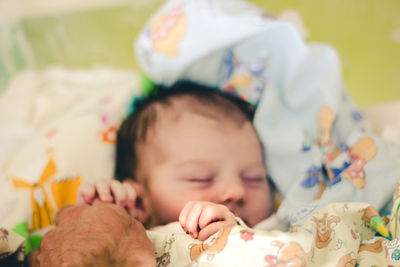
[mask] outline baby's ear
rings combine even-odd
[[[143,184],[131,178],[128,178],[124,179],[124,184],[127,184],[132,187],[135,193],[136,197],[135,201],[134,202],[134,210],[131,210],[130,215],[132,215],[141,222],[146,225],[149,220],[151,212],[150,210],[151,204],[149,196]]]

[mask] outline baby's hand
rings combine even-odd
[[[221,229],[227,227],[236,225],[236,221],[234,215],[226,206],[209,202],[201,201],[189,201],[184,207],[181,212],[179,217],[179,221],[184,231],[190,234],[193,238],[197,238],[202,241],[206,239]]]
[[[80,204],[94,204],[94,202],[99,201],[107,203],[114,203],[120,206],[124,207],[131,206],[135,206],[136,197],[136,193],[132,186],[127,183],[122,183],[116,180],[109,181],[103,180],[99,180],[94,183],[83,183],[79,189],[78,202]]]

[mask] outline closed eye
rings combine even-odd
[[[262,176],[258,176],[260,177],[243,177],[242,179],[245,183],[254,184],[258,184],[265,183],[266,179],[266,177]]]
[[[198,190],[206,189],[213,185],[214,178],[212,177],[206,178],[200,177],[202,178],[195,177],[193,178],[188,178],[184,179],[185,182],[194,189],[200,189]]]
[[[183,179],[188,182],[199,183],[210,183],[214,180],[213,179],[212,177],[208,178],[189,178]]]

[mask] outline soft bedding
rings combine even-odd
[[[39,247],[42,235],[52,226],[55,213],[64,205],[76,203],[77,191],[82,180],[109,179],[113,177],[114,146],[116,129],[129,108],[130,101],[139,91],[139,79],[136,73],[101,67],[88,70],[73,70],[58,67],[54,67],[41,71],[28,71],[16,76],[0,98],[0,131],[2,147],[0,166],[0,227],[3,234],[0,255],[5,256],[14,251],[25,242],[25,254],[33,247]]]
[[[266,267],[323,266],[348,267],[355,266],[400,266],[400,252],[398,211],[400,206],[399,186],[393,197],[394,204],[392,213],[385,218],[381,218],[376,210],[371,205],[364,203],[336,203],[328,205],[312,215],[301,225],[293,224],[290,232],[254,230],[239,226],[222,230],[201,244],[181,234],[166,234],[151,232],[147,233],[156,247],[156,253],[158,266],[205,266],[209,267],[234,266],[262,266]],[[377,228],[382,234],[387,226],[391,234],[387,239],[377,232]]]
[[[169,1],[143,31],[138,42],[138,57],[150,77],[157,82],[171,83],[179,79],[187,79],[218,86],[257,105],[255,124],[266,151],[266,163],[269,174],[284,197],[276,215],[290,225],[291,232],[256,230],[241,226],[223,230],[202,243],[182,234],[172,234],[149,231],[149,236],[155,246],[159,266],[342,266],[399,265],[398,216],[399,198],[398,189],[393,196],[400,178],[400,145],[380,137],[371,131],[368,122],[354,106],[343,89],[338,58],[332,48],[318,44],[306,45],[292,26],[269,17],[262,17],[258,11],[242,5],[219,8],[218,4],[225,1],[185,1]],[[108,69],[98,69],[86,71],[70,71],[63,68],[19,75],[0,98],[2,139],[7,145],[1,159],[0,194],[0,255],[6,256],[20,248],[21,253],[27,253],[34,247],[39,247],[41,236],[51,228],[55,214],[63,205],[76,203],[77,189],[82,181],[112,177],[115,131],[127,111],[127,107],[139,90],[137,74]],[[383,218],[378,215],[387,206],[388,216]],[[192,46],[195,42],[200,48],[193,53]],[[207,9],[212,2],[213,13],[207,13]],[[217,24],[214,16],[222,16]]]

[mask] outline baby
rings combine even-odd
[[[252,227],[269,217],[273,209],[270,185],[264,165],[263,152],[260,141],[252,124],[253,106],[233,96],[224,94],[215,89],[190,82],[181,81],[169,88],[160,86],[154,90],[155,94],[144,99],[135,107],[135,111],[123,122],[118,132],[117,139],[115,180],[111,182],[99,181],[94,184],[84,184],[80,191],[80,198],[82,202],[90,204],[99,199],[104,202],[115,203],[125,208],[132,217],[136,218],[148,227],[163,225],[178,221],[185,232],[200,240],[204,240],[222,228],[237,224],[234,217],[239,217],[248,225]]]

